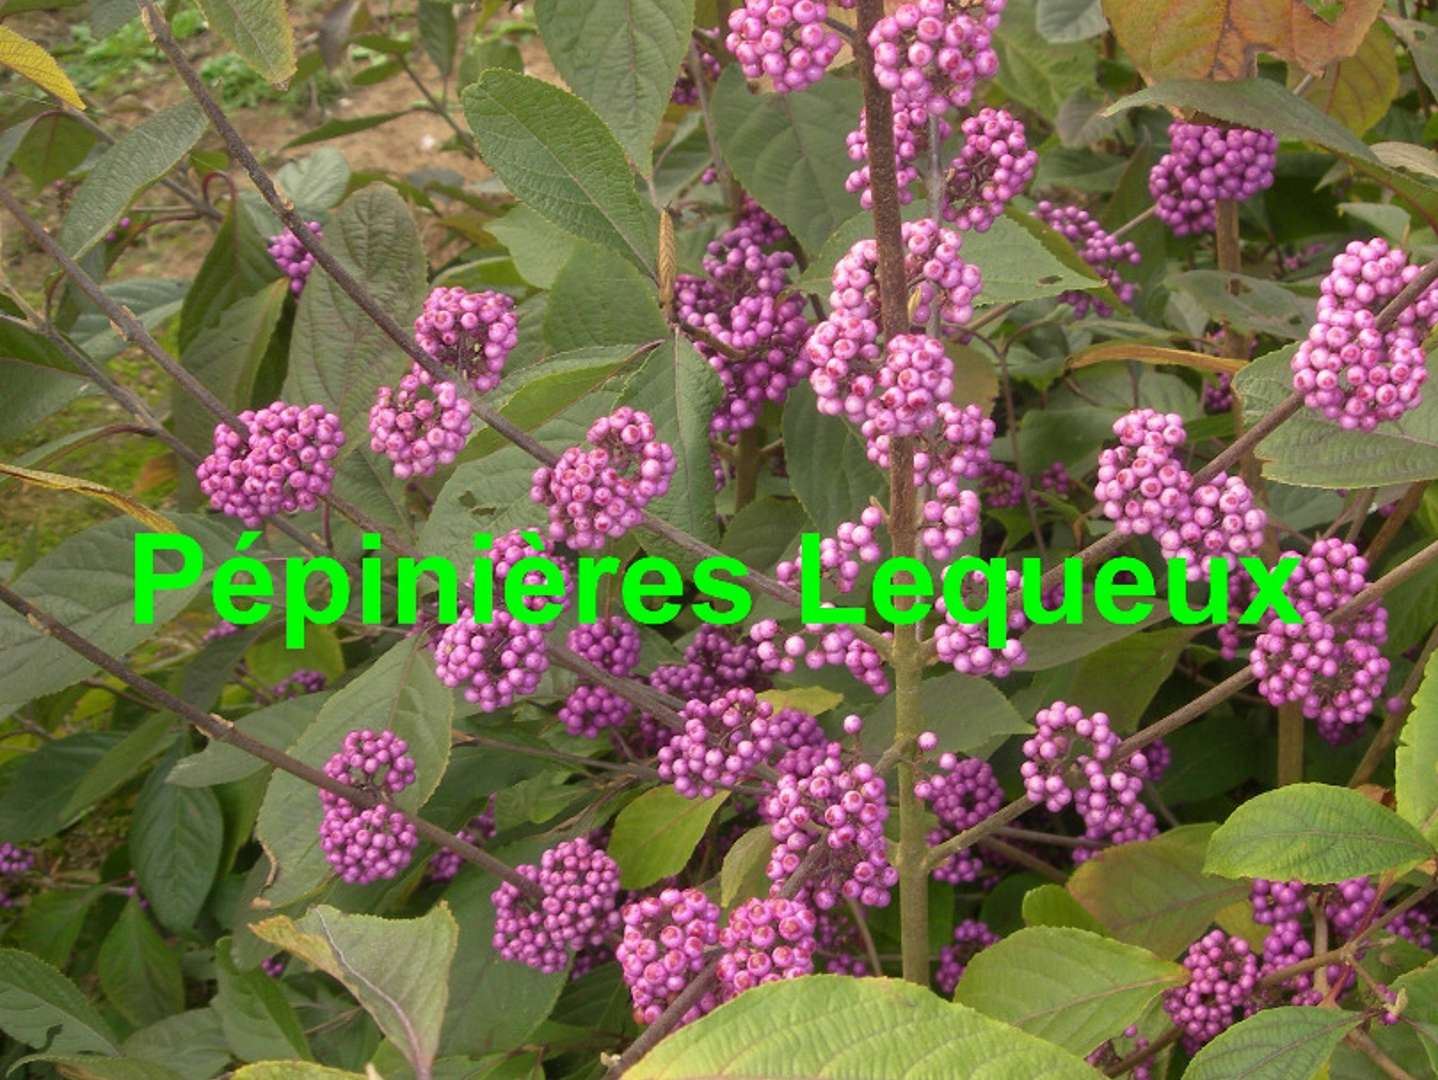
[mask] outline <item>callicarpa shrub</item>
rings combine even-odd
[[[342,18],[296,5],[79,5],[39,0],[7,8],[0,54],[0,484],[0,1036],[17,1070],[133,1080],[470,1076],[594,1080],[729,1076],[1400,1080],[1433,1076],[1438,889],[1438,404],[1424,385],[1438,307],[1432,126],[1431,6],[1271,0],[1154,13],[1143,0],[537,0],[533,4],[383,5]]]

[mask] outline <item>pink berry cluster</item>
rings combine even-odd
[[[1149,190],[1157,204],[1157,215],[1179,237],[1213,232],[1216,224],[1217,202],[1222,201],[1242,202],[1273,185],[1278,142],[1274,133],[1237,127],[1227,128],[1176,121],[1169,126],[1171,149],[1150,171]]]
[[[671,103],[683,106],[692,106],[700,104],[699,90],[687,65],[681,67],[671,93]],[[712,54],[701,48],[698,53],[702,68],[707,78],[712,82],[717,80],[722,72],[720,61]],[[707,35],[718,37],[719,31],[716,27],[707,29]]]
[[[303,246],[295,233],[287,227],[284,231],[269,238],[267,251],[280,270],[289,280],[289,291],[298,297],[302,292],[314,264],[314,256]],[[307,221],[306,225],[315,238],[322,238],[322,228],[318,221]]]
[[[1067,239],[1083,259],[1111,288],[1122,303],[1130,304],[1136,292],[1133,284],[1122,280],[1118,267],[1123,264],[1137,265],[1142,259],[1137,247],[1132,241],[1117,241],[1086,211],[1077,207],[1057,205],[1048,201],[1041,201],[1035,209],[1036,216]],[[1067,290],[1058,298],[1073,307],[1076,317],[1081,319],[1092,313],[1104,319],[1114,314],[1112,306],[1087,292]]]
[[[587,439],[592,448],[570,447],[554,466],[543,466],[534,473],[530,494],[533,501],[549,508],[549,537],[580,549],[602,549],[607,539],[617,539],[640,522],[644,506],[667,491],[676,463],[671,445],[658,441],[655,425],[647,413],[622,405],[611,415],[599,418],[588,430]]]
[[[347,733],[340,750],[329,758],[323,770],[330,778],[379,796],[384,801],[363,809],[343,797],[324,789],[318,793],[325,810],[320,827],[321,847],[328,862],[345,883],[362,884],[395,877],[409,865],[418,841],[414,823],[402,812],[389,805],[388,800],[416,782],[415,761],[407,754],[407,742],[389,730],[360,729]]]
[[[570,631],[566,642],[570,650],[610,674],[621,677],[629,676],[639,661],[641,643],[637,626],[623,616],[607,616],[592,624],[580,624]],[[623,725],[633,709],[627,700],[606,687],[581,683],[569,694],[557,715],[570,734],[595,739],[603,730]]]
[[[850,625],[805,624],[801,633],[784,634],[776,619],[765,619],[754,624],[750,630],[750,638],[755,645],[758,658],[769,670],[793,672],[800,660],[811,670],[842,665],[857,679],[879,695],[887,694],[890,686],[880,654],[856,634]]]
[[[735,57],[746,77],[751,79],[770,78],[776,91],[782,93],[802,89],[820,80],[843,47],[843,38],[825,23],[830,8],[824,0],[745,0],[729,17],[726,47]],[[841,7],[853,8],[855,0],[833,0]]]
[[[893,113],[893,136],[899,201],[906,206],[914,197],[912,186],[920,177],[919,163],[928,161],[933,133],[928,115],[905,109],[895,109]],[[861,207],[866,210],[872,209],[871,169],[868,159],[867,112],[861,109],[858,128],[847,135],[846,146],[850,159],[861,164],[846,177],[845,188],[852,194],[858,194]],[[932,118],[941,142],[952,134],[952,127],[945,119]]]
[[[960,230],[987,231],[1012,200],[1026,189],[1037,168],[1038,154],[1027,146],[1024,124],[1003,109],[985,108],[963,121],[960,129],[964,138],[961,150],[951,163],[945,181],[943,216]]]
[[[963,109],[972,101],[978,82],[996,75],[1000,61],[992,46],[992,32],[1002,5],[988,17],[975,18],[975,6],[950,0],[918,0],[904,4],[873,26],[868,39],[873,52],[875,76],[880,85],[893,95],[895,111],[904,110],[915,116],[941,116],[951,108]]]
[[[1316,721],[1320,734],[1331,743],[1345,742],[1356,736],[1381,699],[1390,665],[1380,651],[1387,638],[1387,611],[1379,602],[1369,605],[1352,620],[1333,626],[1324,618],[1351,600],[1366,587],[1368,564],[1354,545],[1336,538],[1316,541],[1285,583],[1285,592],[1303,621],[1283,624],[1274,614],[1263,625],[1249,654],[1260,692],[1271,704],[1300,703],[1305,716]]]
[[[1072,491],[1073,481],[1063,461],[1055,461],[1045,468],[1039,478],[1039,488],[1061,499],[1067,499]]]
[[[649,677],[650,687],[686,700],[696,699],[713,700],[729,690],[743,687],[758,692],[769,689],[771,683],[768,677],[777,668],[761,659],[757,648],[749,641],[722,627],[705,624],[697,631],[685,649],[683,662],[658,666]]]
[[[820,542],[820,574],[841,592],[847,592],[852,589],[862,570],[862,565],[877,563],[883,554],[879,538],[884,515],[880,508],[870,505],[862,511],[858,522],[846,522],[839,524],[833,537],[823,537]],[[776,575],[781,582],[797,589],[801,579],[803,560],[797,552],[793,559],[780,561],[776,567]]]
[[[939,772],[915,784],[915,795],[929,804],[941,827],[930,832],[928,842],[935,845],[976,825],[999,809],[1005,802],[1004,792],[988,762],[979,758],[957,758],[953,753],[944,753],[938,760]],[[968,884],[980,880],[985,874],[987,863],[975,848],[964,848],[951,856],[933,872],[934,878],[951,884]]]
[[[226,620],[221,619],[203,634],[201,640],[202,644],[209,644],[217,640],[232,636],[242,630],[240,626]]]
[[[490,897],[496,911],[493,945],[504,959],[523,963],[544,973],[563,971],[575,951],[586,945],[601,945],[607,933],[617,928],[619,917],[616,907],[619,891],[619,868],[613,859],[583,836],[561,843],[543,852],[538,866],[522,863],[515,872],[537,885],[542,898],[536,900],[510,881],[502,882]]]
[[[733,911],[718,938],[723,951],[716,969],[722,1000],[726,1001],[755,986],[809,974],[813,971],[813,956],[816,946],[817,921],[813,912],[799,900],[773,897],[747,900]]]
[[[959,622],[946,603],[940,598],[934,608],[944,617],[935,629],[934,644],[938,658],[954,667],[960,674],[1003,679],[1028,659],[1020,638],[1030,624],[1020,605],[1009,605],[1005,642],[996,647],[989,644],[987,624]],[[977,610],[987,599],[989,584],[984,574],[974,571],[967,575],[961,587],[961,594],[969,610]],[[1010,594],[1022,585],[1018,569],[1008,569],[1005,576],[1004,590]]]
[[[276,699],[284,699],[321,692],[327,687],[328,679],[324,673],[310,669],[300,669],[291,673],[269,688],[267,692],[270,697]]]
[[[1260,550],[1268,519],[1241,478],[1223,473],[1198,486],[1177,458],[1188,437],[1178,414],[1162,414],[1147,408],[1132,411],[1114,423],[1120,446],[1101,451],[1094,494],[1104,514],[1125,534],[1154,535],[1165,558],[1185,560],[1188,580],[1197,580],[1215,558],[1234,566],[1239,558]]]
[[[654,896],[642,897],[625,905],[621,912],[624,931],[614,953],[631,996],[635,1021],[641,1024],[652,1024],[707,964],[706,952],[718,945],[720,908],[697,889],[666,888]],[[679,1020],[686,1024],[712,1010],[718,1002],[715,993],[702,996]]]
[[[879,437],[902,438],[917,435],[933,427],[938,422],[938,406],[949,401],[953,391],[953,363],[939,339],[922,334],[899,334],[886,342],[884,360],[876,375],[875,394],[866,404],[866,415],[861,430],[868,444],[868,455],[872,461],[886,455],[887,444],[877,445]]]
[[[884,828],[888,815],[886,783],[867,762],[845,765],[841,743],[830,743],[820,760],[807,762],[811,766],[805,774],[787,773],[781,775],[765,808],[775,843],[766,872],[776,889],[783,887],[817,843],[825,846],[804,881],[804,889],[818,909],[828,911],[845,898],[869,906],[887,906],[899,874],[887,859]]]
[[[403,479],[432,476],[438,467],[452,463],[465,445],[472,430],[471,406],[456,383],[437,380],[417,362],[395,387],[381,385],[369,414],[370,447],[390,459],[395,476]]]
[[[432,289],[414,323],[415,342],[435,361],[458,371],[474,390],[482,394],[498,387],[509,354],[518,343],[517,320],[512,299],[505,294],[493,291],[470,292],[457,285]]]
[[[1290,362],[1294,390],[1305,395],[1305,404],[1348,430],[1372,431],[1380,422],[1394,420],[1419,405],[1428,375],[1423,340],[1438,324],[1438,292],[1431,288],[1401,313],[1391,325],[1380,329],[1377,318],[1384,308],[1420,271],[1403,252],[1377,237],[1367,242],[1353,241],[1333,259],[1330,273],[1322,279],[1315,323]]]
[[[767,760],[777,746],[772,727],[775,709],[748,687],[735,687],[713,700],[691,699],[680,712],[685,726],[658,751],[657,767],[661,778],[673,784],[676,791],[687,798],[710,798],[718,789],[731,788],[748,778],[759,764]]]
[[[1209,414],[1219,414],[1231,411],[1235,400],[1231,376],[1225,373],[1219,375],[1214,383],[1205,383],[1202,400],[1204,411]]]
[[[756,425],[766,402],[783,403],[791,387],[809,374],[809,359],[802,346],[809,332],[803,295],[789,290],[795,256],[787,250],[767,250],[788,240],[788,232],[754,203],[734,227],[709,244],[701,263],[707,276],[680,275],[676,281],[675,308],[678,318],[724,345],[723,351],[701,340],[694,345],[716,371],[726,391],[711,420],[711,433],[726,438]]]
[[[1258,988],[1259,962],[1246,940],[1214,929],[1189,947],[1182,963],[1189,972],[1189,984],[1165,992],[1162,1005],[1172,1021],[1181,1031],[1184,1048],[1191,1054],[1238,1021],[1257,1011],[1256,992]]]
[[[1277,969],[1305,959],[1312,954],[1311,944],[1303,931],[1302,918],[1308,913],[1307,890],[1303,883],[1296,881],[1274,881],[1255,879],[1250,886],[1250,901],[1254,923],[1268,928],[1263,945],[1264,967]]]
[[[0,842],[0,876],[11,878],[20,876],[30,871],[34,867],[36,859],[35,854],[32,850],[24,848],[9,842]]]
[[[959,983],[968,964],[978,953],[997,943],[1001,939],[982,921],[970,918],[961,921],[954,928],[952,942],[942,947],[939,952],[934,981],[937,988],[945,997],[952,996]]]
[[[249,430],[244,437],[222,422],[214,428],[213,452],[198,465],[196,474],[201,492],[208,497],[213,509],[239,519],[248,527],[257,529],[268,516],[313,510],[330,491],[334,476],[333,460],[346,440],[337,417],[318,404],[297,407],[278,400],[265,408],[243,411],[238,417]]]
[[[461,839],[472,844],[481,845],[493,837],[496,832],[495,796],[491,794],[488,798],[485,809],[473,817],[456,835]],[[428,870],[429,879],[434,883],[441,884],[451,881],[456,877],[463,864],[463,858],[449,849],[440,849],[430,859]]]

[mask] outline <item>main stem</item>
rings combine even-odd
[[[892,651],[895,688],[896,739],[904,748],[897,770],[900,842],[898,857],[903,978],[925,986],[929,979],[927,890],[928,886],[927,845],[920,801],[915,797],[913,756],[923,720],[919,690],[924,662],[917,625],[895,626]],[[853,42],[862,78],[876,240],[882,329],[887,341],[906,330],[908,321],[903,239],[893,141],[892,99],[876,80],[868,39],[870,31],[883,16],[883,0],[858,0],[858,27]],[[914,447],[912,439],[894,439],[890,472],[889,527],[894,557],[915,557],[917,546],[917,501],[913,473]]]

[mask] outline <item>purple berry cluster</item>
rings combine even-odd
[[[700,104],[700,95],[691,73],[687,66],[681,67],[671,94],[671,103],[682,106],[692,106]],[[707,78],[712,82],[717,80],[722,72],[720,60],[706,50],[700,49],[698,53],[701,65]],[[719,31],[717,27],[705,30],[710,37],[718,37]]]
[[[756,655],[769,671],[794,672],[800,659],[811,670],[842,665],[857,679],[879,695],[886,694],[890,688],[882,657],[874,648],[857,636],[851,626],[817,623],[805,624],[801,633],[784,634],[776,619],[764,619],[750,627],[750,638],[756,647]],[[833,607],[825,602],[820,606]]]
[[[723,951],[716,969],[722,1000],[728,1001],[744,991],[763,984],[810,974],[813,970],[813,956],[816,946],[817,921],[813,912],[800,901],[782,898],[753,899],[746,901],[734,910],[718,938]]]
[[[868,763],[844,764],[841,744],[831,742],[821,758],[811,762],[806,774],[784,773],[764,808],[775,844],[766,870],[775,889],[781,888],[801,865],[815,843],[826,846],[803,882],[805,890],[815,906],[825,912],[846,898],[868,906],[887,906],[899,872],[888,862],[883,828],[888,816],[886,783]],[[817,836],[819,828],[828,830]]]
[[[1178,237],[1214,232],[1218,202],[1223,201],[1242,202],[1273,185],[1278,142],[1274,133],[1237,127],[1227,128],[1176,121],[1169,126],[1171,149],[1150,171],[1149,190],[1157,204],[1157,215]]]
[[[938,657],[962,674],[999,679],[1005,678],[1026,661],[1027,654],[1019,638],[1030,624],[1020,605],[1010,605],[1007,623],[1007,636],[1002,646],[996,648],[988,645],[988,632],[985,623],[961,623],[949,611],[946,603],[940,598],[934,607],[943,617],[934,632],[934,645]],[[987,602],[988,580],[983,573],[976,571],[967,574],[960,591],[969,610],[979,610],[975,605]],[[1009,594],[1021,586],[1021,574],[1016,568],[1006,571],[1004,588]]]
[[[1330,273],[1322,279],[1315,323],[1291,361],[1294,390],[1305,395],[1305,404],[1349,430],[1372,431],[1382,421],[1395,420],[1419,405],[1428,375],[1423,340],[1438,324],[1438,291],[1430,288],[1386,329],[1378,329],[1378,314],[1420,271],[1402,251],[1377,238],[1367,242],[1353,241],[1333,259]]]
[[[519,962],[546,973],[562,971],[579,948],[602,943],[607,933],[617,928],[619,917],[616,907],[619,891],[619,868],[613,859],[583,836],[559,844],[543,852],[539,865],[523,864],[515,868],[517,873],[537,885],[543,899],[534,899],[510,881],[502,882],[490,897],[495,909],[494,947],[504,959]]]
[[[1024,125],[1004,109],[985,108],[962,121],[963,146],[950,165],[946,180],[943,216],[960,230],[987,231],[1012,200],[1026,189],[1037,168],[1038,156],[1027,144]]]
[[[281,700],[308,694],[319,693],[327,687],[328,679],[324,673],[310,669],[301,669],[291,673],[268,689],[267,695],[277,700]]]
[[[1122,303],[1131,304],[1135,293],[1134,285],[1123,280],[1117,267],[1124,264],[1136,265],[1142,260],[1137,247],[1132,241],[1117,241],[1086,211],[1078,207],[1062,206],[1044,200],[1035,207],[1036,216],[1067,239],[1083,259],[1111,288]],[[1058,298],[1073,307],[1076,317],[1081,319],[1092,313],[1106,319],[1114,314],[1112,306],[1087,292],[1067,290]]]
[[[1204,383],[1202,400],[1204,411],[1209,414],[1221,414],[1232,410],[1235,400],[1231,376],[1221,372],[1214,383]]]
[[[1273,615],[1263,625],[1249,654],[1260,692],[1271,704],[1300,703],[1305,716],[1316,721],[1320,734],[1331,743],[1345,742],[1356,736],[1381,699],[1390,665],[1380,651],[1387,638],[1387,611],[1379,602],[1369,605],[1355,618],[1335,626],[1323,619],[1359,594],[1366,585],[1368,564],[1354,545],[1336,538],[1316,541],[1285,584],[1285,592],[1303,621],[1285,624]]]
[[[661,778],[673,784],[676,791],[687,798],[710,798],[718,789],[731,788],[748,778],[759,764],[767,760],[777,747],[772,726],[775,710],[749,687],[735,687],[713,700],[691,699],[680,712],[685,726],[658,751],[657,767]]]
[[[1116,1039],[1106,1041],[1087,1056],[1085,1060],[1104,1074],[1111,1072],[1132,1053],[1144,1051],[1149,1045],[1149,1040],[1140,1035],[1137,1025],[1131,1025],[1122,1032],[1122,1038],[1129,1040],[1131,1047],[1122,1049],[1117,1045]],[[1151,1061],[1146,1061],[1131,1068],[1126,1074],[1131,1076],[1134,1080],[1153,1080],[1153,1065]]]
[[[457,286],[435,288],[428,296],[414,324],[415,342],[435,361],[458,371],[475,391],[485,393],[498,387],[509,354],[518,342],[518,322],[510,296],[493,291],[471,292]]]
[[[402,479],[431,476],[439,466],[451,464],[465,445],[472,430],[471,405],[454,382],[437,382],[427,370],[416,362],[395,388],[381,385],[369,414],[370,448],[390,459],[395,476]]]
[[[287,227],[284,231],[269,238],[267,251],[280,270],[289,280],[289,291],[297,297],[301,294],[314,264],[314,256],[303,246],[295,233]],[[307,221],[306,225],[315,238],[322,238],[322,228],[318,221]]]
[[[835,536],[822,538],[820,542],[820,575],[842,592],[851,591],[861,572],[862,566],[878,562],[882,555],[878,533],[883,523],[883,512],[879,507],[870,505],[862,511],[858,522],[843,522],[836,528]],[[797,553],[793,559],[780,561],[776,567],[776,575],[781,582],[796,589],[801,581],[802,567],[802,556]]]
[[[415,761],[407,754],[407,743],[390,730],[361,729],[347,733],[340,750],[329,758],[323,770],[330,778],[380,796],[384,801],[364,810],[343,797],[326,790],[318,792],[324,809],[320,830],[321,847],[328,862],[343,881],[356,885],[395,877],[409,865],[418,841],[414,823],[403,813],[388,805],[388,800],[416,782]]]
[[[782,93],[802,89],[820,80],[843,47],[843,38],[825,23],[829,13],[826,0],[744,0],[743,4],[729,15],[726,48],[734,55],[746,77],[751,79],[770,78],[776,91]],[[834,0],[841,7],[852,8],[855,0]]]
[[[580,624],[569,632],[567,643],[570,650],[612,675],[623,677],[630,675],[639,661],[641,642],[637,626],[623,616],[607,616],[592,624]],[[593,739],[604,730],[622,725],[631,714],[632,707],[628,700],[606,687],[581,683],[569,694],[557,715],[570,734]]]
[[[458,838],[475,845],[482,845],[496,834],[495,796],[491,794],[488,798],[485,809],[479,814],[472,817],[463,829],[456,834]],[[441,884],[451,881],[456,877],[464,861],[458,854],[448,849],[440,849],[430,859],[428,870],[429,879],[434,883]]]
[[[918,0],[904,4],[875,24],[868,37],[873,52],[875,76],[880,86],[893,95],[895,111],[906,110],[914,116],[941,116],[951,108],[964,109],[972,101],[978,82],[996,75],[1000,61],[992,46],[992,27],[990,18],[974,18],[973,6],[948,0]]]
[[[31,850],[19,846],[9,842],[0,842],[0,876],[11,878],[18,877],[32,870],[36,861],[35,853]]]
[[[915,784],[915,795],[929,804],[942,826],[930,832],[928,842],[934,846],[976,825],[999,809],[1005,802],[1004,792],[988,762],[979,758],[958,758],[951,753],[943,753],[938,762],[940,772]],[[934,878],[951,884],[968,884],[980,880],[986,872],[986,862],[976,849],[964,848],[954,854],[933,871]]]
[[[672,446],[657,440],[656,428],[648,414],[623,405],[610,415],[597,419],[586,435],[592,449],[570,447],[553,467],[543,466],[534,473],[530,495],[533,501],[548,508],[550,538],[580,549],[602,549],[607,539],[617,539],[640,522],[644,506],[667,491],[676,463]]]
[[[706,951],[718,945],[720,907],[697,889],[665,888],[657,896],[642,897],[624,906],[621,912],[623,925],[622,938],[614,953],[631,996],[636,1023],[652,1024],[706,965]],[[712,1010],[718,1002],[716,994],[703,995],[681,1018],[680,1023],[688,1023]]]
[[[1312,954],[1312,946],[1303,931],[1302,918],[1308,913],[1307,890],[1303,883],[1296,881],[1274,881],[1255,879],[1249,888],[1253,922],[1269,928],[1263,943],[1264,967],[1275,970],[1305,959]]]
[[[1183,1047],[1191,1054],[1237,1022],[1257,1011],[1255,993],[1258,988],[1259,962],[1246,941],[1214,929],[1189,947],[1182,963],[1189,972],[1189,984],[1165,992],[1162,1005],[1172,1021],[1182,1032]]]
[[[201,640],[201,644],[208,644],[220,639],[232,636],[242,630],[240,626],[226,620],[221,619],[203,634]]]
[[[970,918],[963,920],[956,925],[953,932],[953,941],[940,949],[934,982],[938,990],[947,997],[952,996],[960,981],[968,963],[981,951],[999,942],[1000,938],[982,921]]]
[[[248,436],[242,436],[223,423],[216,425],[213,438],[214,451],[197,466],[196,477],[213,509],[241,520],[247,527],[258,528],[267,516],[313,510],[330,491],[335,471],[331,463],[346,440],[337,417],[318,403],[302,407],[277,401],[266,407],[242,412],[238,418],[248,427]]]
[[[893,136],[899,201],[906,206],[915,197],[911,186],[921,177],[918,163],[927,161],[930,153],[932,134],[928,116],[905,109],[896,109],[893,114]],[[852,194],[858,194],[861,207],[866,210],[872,209],[871,169],[868,159],[867,112],[861,109],[858,128],[847,135],[846,142],[849,159],[861,164],[846,179],[845,188]],[[946,140],[952,133],[952,126],[941,118],[933,118],[940,140]]]
[[[860,429],[867,440],[870,460],[887,457],[887,439],[913,436],[932,428],[938,421],[938,406],[949,401],[953,391],[953,364],[941,341],[923,334],[900,334],[887,341],[883,362],[876,375],[875,394],[866,404],[866,417]],[[884,445],[876,442],[882,437],[886,438]]]

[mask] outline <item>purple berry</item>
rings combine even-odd
[[[496,912],[493,946],[505,960],[520,962],[545,973],[561,972],[581,946],[602,943],[607,933],[616,928],[620,918],[615,909],[619,891],[619,867],[606,852],[592,845],[587,838],[581,837],[561,843],[543,853],[538,867],[526,863],[515,868],[518,874],[538,884],[543,899],[536,901],[507,880],[490,896]]]
[[[300,407],[277,401],[262,409],[242,411],[238,417],[250,430],[246,439],[221,422],[214,430],[214,450],[197,468],[196,475],[201,491],[209,498],[212,509],[240,519],[248,528],[258,528],[266,517],[316,509],[319,500],[329,494],[335,472],[331,463],[345,442],[338,418],[317,404]]]
[[[1235,127],[1227,128],[1174,121],[1169,130],[1172,149],[1150,170],[1149,189],[1157,204],[1157,214],[1179,237],[1214,232],[1218,200],[1242,202],[1273,185],[1278,141],[1272,132]]]
[[[287,228],[282,232],[269,238],[267,250],[269,254],[284,275],[290,279],[289,289],[297,298],[302,292],[308,277],[314,265],[314,256],[303,246],[295,233]],[[316,238],[322,238],[323,232],[320,223],[311,220],[305,224]]]
[[[623,936],[614,954],[630,992],[636,1022],[647,1025],[657,1020],[664,1010],[706,966],[706,951],[718,943],[719,906],[697,889],[664,888],[657,896],[641,897],[622,908]],[[680,1024],[687,1023],[712,1010],[718,1003],[714,993],[703,996],[681,1017]]]
[[[415,341],[434,361],[456,370],[477,393],[489,392],[498,386],[509,354],[518,342],[517,322],[513,300],[505,294],[489,291],[471,293],[460,287],[437,287],[431,292],[414,324]]]
[[[734,910],[718,939],[723,951],[716,969],[722,998],[726,1002],[746,990],[762,984],[801,976],[812,973],[817,921],[812,911],[797,900],[779,898],[755,899],[746,901]]]
[[[407,743],[390,730],[361,729],[347,733],[340,751],[330,757],[323,770],[333,779],[376,794],[385,800],[364,810],[340,796],[325,790],[318,792],[325,811],[320,827],[321,847],[329,863],[343,881],[356,885],[395,877],[410,864],[418,839],[413,822],[403,813],[388,805],[388,799],[415,783],[415,763],[407,753]]]

